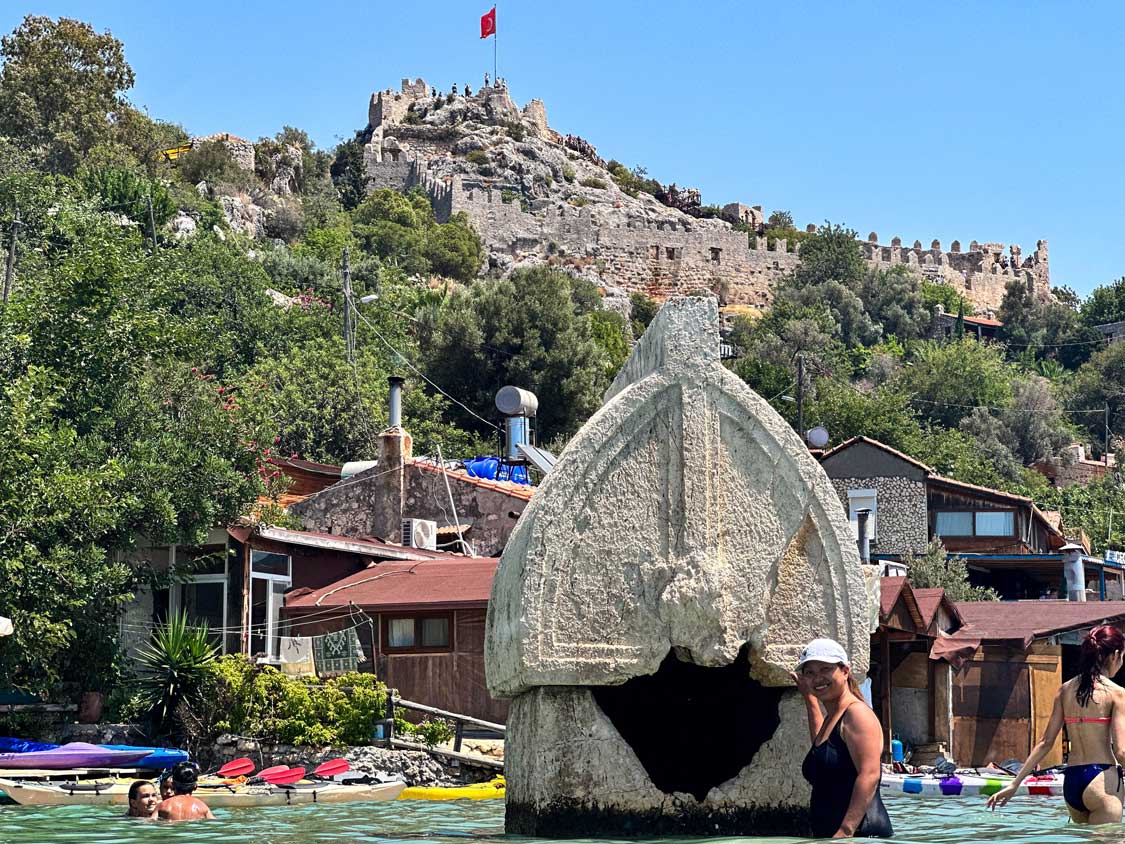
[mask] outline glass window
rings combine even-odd
[[[221,647],[222,641],[222,629],[224,625],[225,581],[186,582],[182,586],[182,607],[188,618],[190,624],[197,625],[204,624],[208,627],[210,638]]]
[[[1008,511],[997,511],[995,512],[979,512],[975,513],[976,523],[976,534],[980,536],[1014,536],[1014,512]]]
[[[225,574],[225,567],[226,547],[222,545],[207,545],[199,547],[176,546],[175,563],[177,571],[184,574]]]
[[[253,573],[277,575],[290,577],[290,559],[288,555],[259,551],[252,551],[252,569]]]
[[[936,512],[935,533],[940,536],[973,536],[973,513],[968,511],[962,512]]]
[[[425,618],[421,620],[421,646],[425,648],[432,647],[449,647],[449,620],[446,616],[438,618]]]
[[[388,630],[388,647],[413,647],[415,643],[415,618],[410,618],[389,619]]]

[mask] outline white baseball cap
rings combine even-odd
[[[811,641],[805,647],[801,654],[797,668],[801,668],[804,664],[814,661],[841,664],[850,667],[850,661],[842,645],[834,640],[826,638],[820,638]]]

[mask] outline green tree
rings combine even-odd
[[[1096,287],[1081,306],[1081,319],[1087,325],[1093,327],[1099,325],[1125,320],[1125,276],[1107,284]]]
[[[622,315],[614,311],[597,310],[590,313],[591,336],[602,350],[606,359],[606,375],[611,382],[629,357],[630,347],[626,332],[630,331]]]
[[[487,419],[496,415],[492,409],[495,392],[508,383],[531,390],[539,397],[538,432],[543,441],[559,433],[573,433],[598,406],[608,384],[606,355],[591,336],[590,318],[576,302],[575,287],[589,286],[560,271],[542,267],[515,271],[509,279],[479,281],[471,287],[457,290],[443,305],[431,334],[421,337],[425,369],[437,383]],[[461,426],[484,433],[489,430],[470,414],[454,411],[454,417]]]
[[[123,44],[107,32],[99,35],[89,24],[67,18],[51,19],[47,17],[28,15],[12,33],[0,39],[0,57],[4,58],[0,74],[0,123],[4,133],[41,156],[45,166],[52,172],[73,174],[86,152],[111,135],[110,116],[124,108],[123,94],[134,84],[134,74],[124,57]]]
[[[997,348],[970,338],[941,344],[933,341],[923,341],[917,344],[899,378],[901,389],[911,392],[920,414],[938,424],[954,428],[977,406],[993,407],[1006,405],[1011,399],[1011,372]]]
[[[827,282],[836,282],[852,290],[858,290],[867,271],[867,267],[862,255],[862,248],[855,231],[842,226],[826,223],[801,244],[801,263],[793,272],[791,286],[798,289]]]
[[[867,313],[874,324],[880,327],[883,336],[892,335],[903,342],[924,337],[931,322],[931,312],[924,299],[920,278],[903,265],[898,265],[888,270],[867,270],[860,291],[860,298]]]
[[[364,145],[371,139],[367,129],[357,132],[355,137],[337,146],[334,158],[329,168],[332,182],[335,186],[344,209],[351,210],[355,208],[363,201],[366,194],[366,181],[364,161]]]
[[[1101,454],[1104,435],[1105,416],[1097,411],[1105,406],[1109,408],[1109,423],[1112,434],[1118,437],[1125,435],[1125,353],[1125,343],[1114,343],[1096,353],[1077,370],[1070,388],[1071,398],[1068,404],[1074,408],[1073,419],[1085,429],[1097,453]]]
[[[939,537],[935,537],[921,556],[909,551],[904,555],[908,579],[914,588],[942,588],[949,599],[955,602],[980,601],[997,601],[1000,596],[993,589],[971,585],[969,581],[969,573],[964,559],[947,553]]]
[[[629,297],[630,303],[631,325],[635,339],[639,338],[660,309],[660,304],[641,292],[632,292]]]

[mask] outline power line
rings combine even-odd
[[[496,430],[503,430],[498,426],[481,416],[439,386],[409,361],[409,359],[381,334],[362,312],[356,309],[356,316],[367,325],[379,340],[398,356],[405,365],[437,391],[481,422]]]

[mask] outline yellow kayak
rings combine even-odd
[[[503,799],[505,795],[505,780],[503,776],[499,776],[488,782],[456,787],[408,787],[401,792],[398,799],[403,800],[445,800],[468,799],[472,800],[491,799]]]

